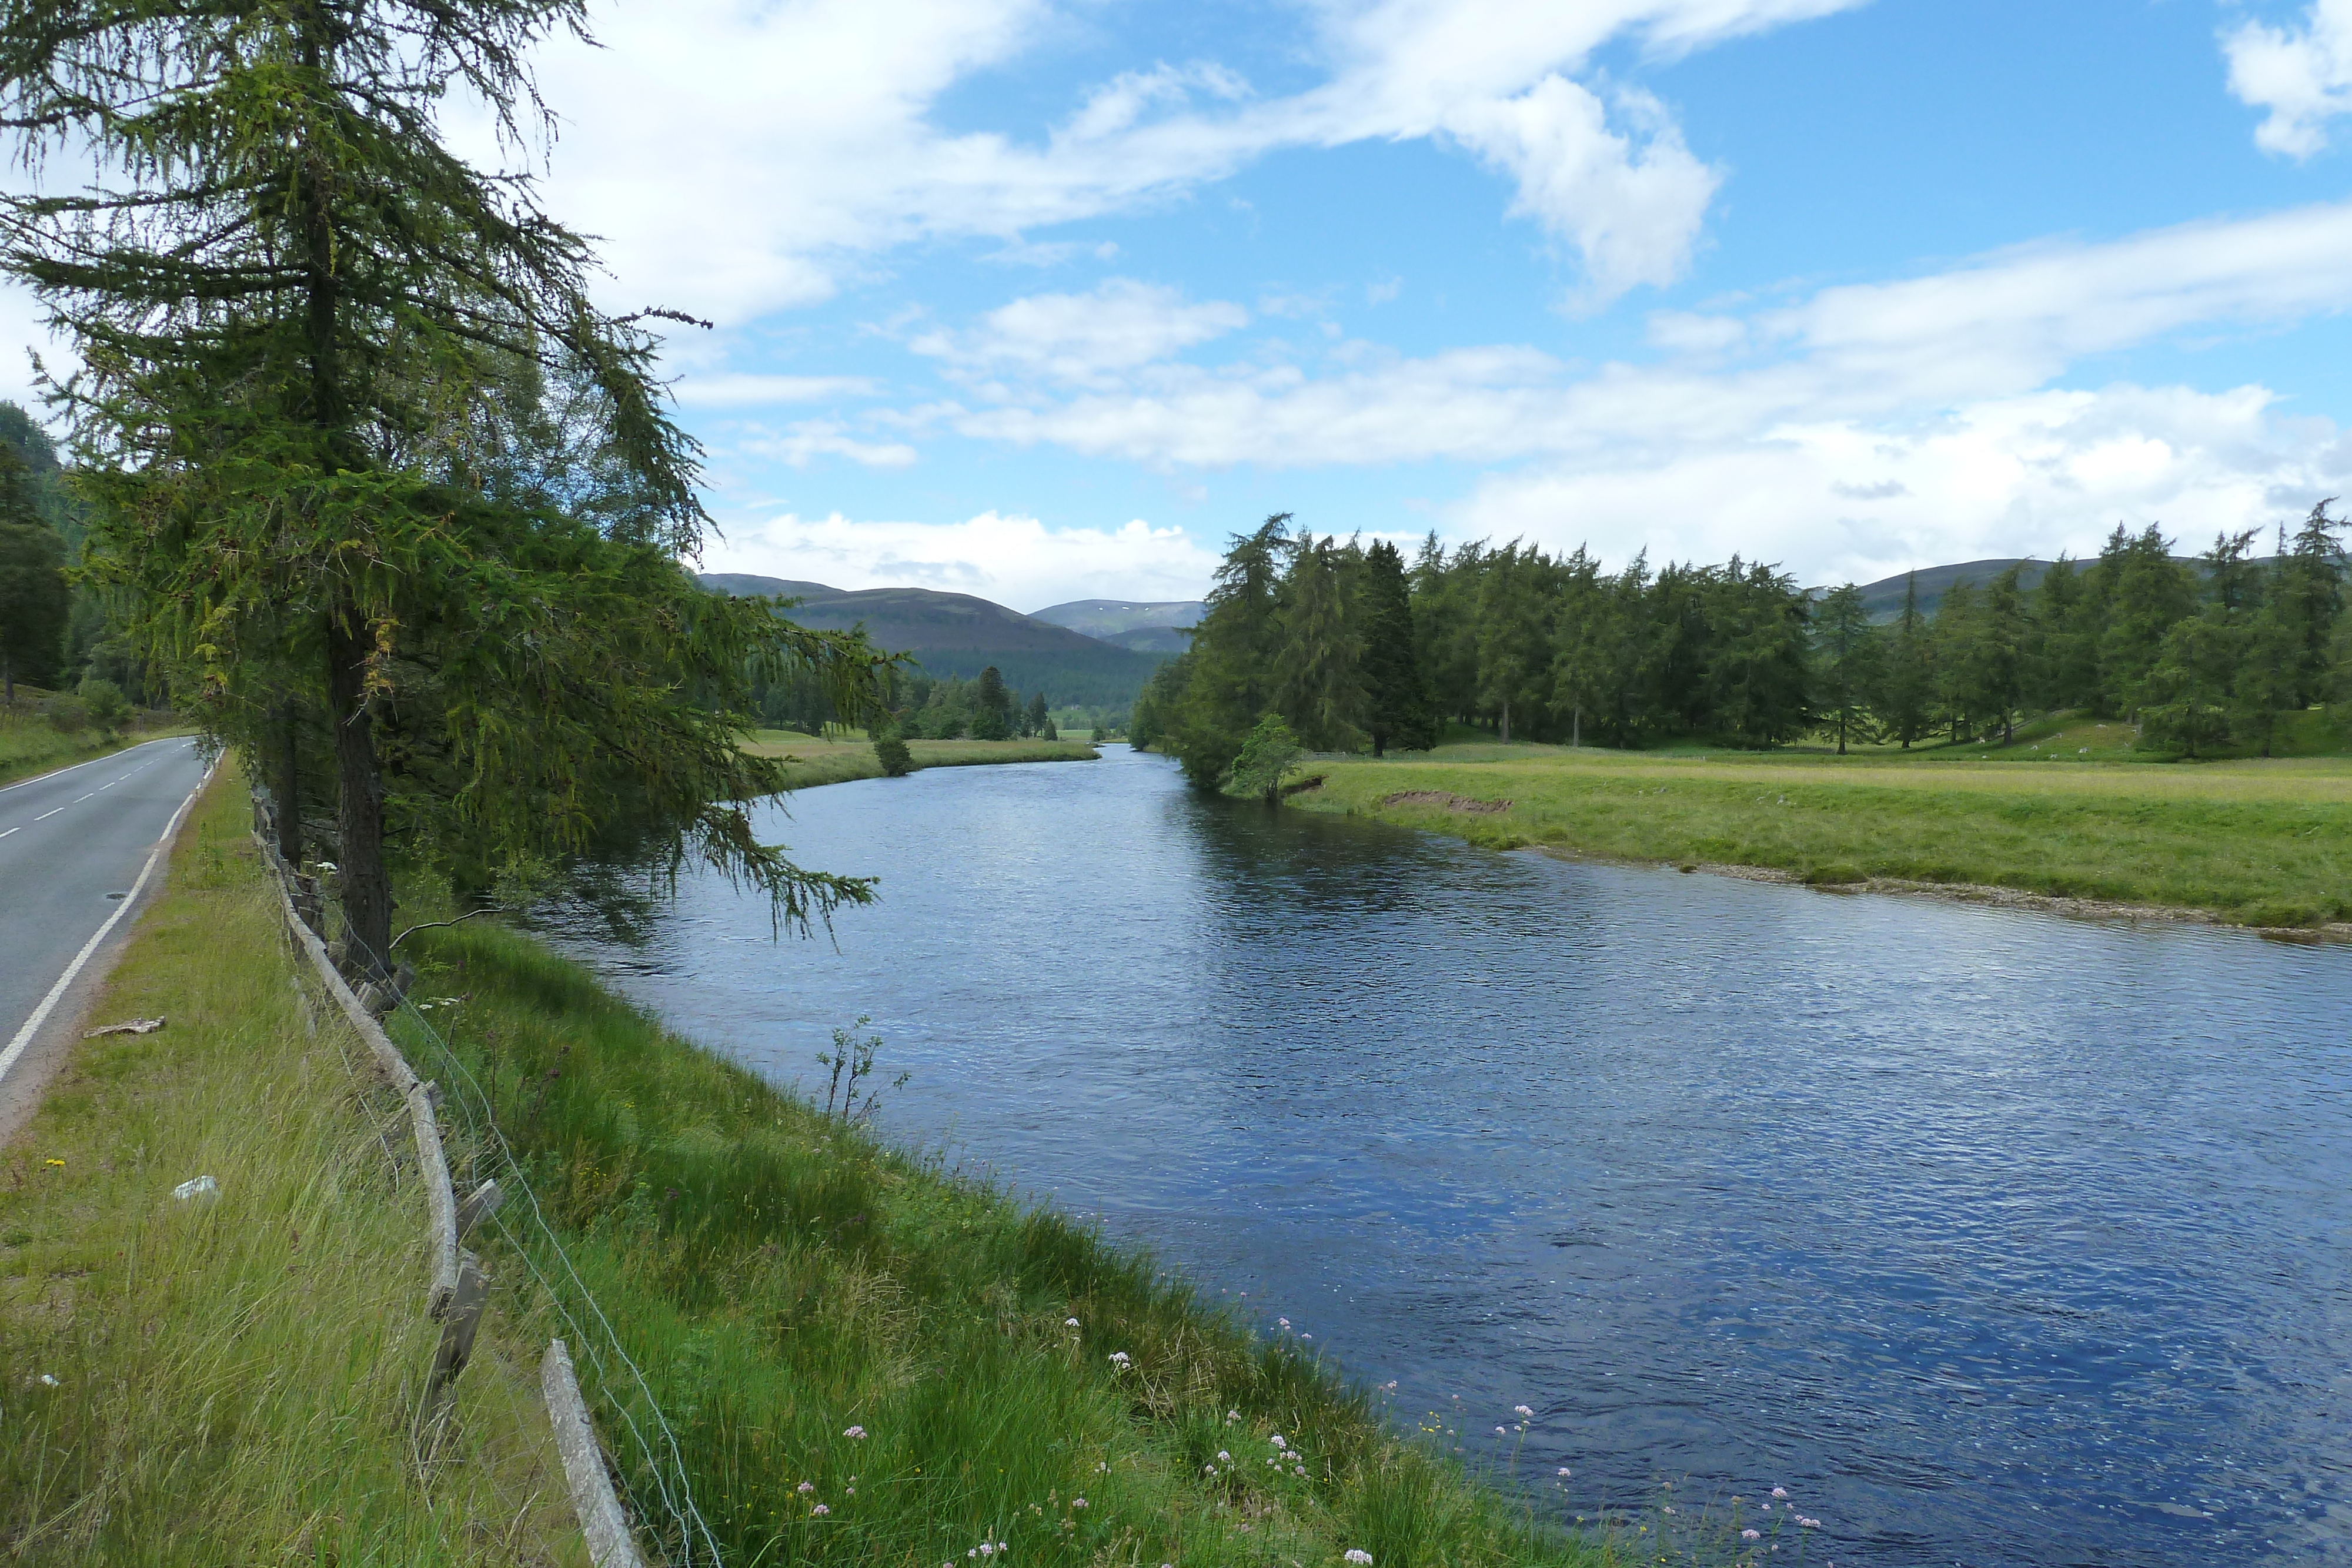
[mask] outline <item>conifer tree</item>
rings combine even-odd
[[[755,839],[738,800],[774,791],[782,768],[740,752],[734,712],[751,670],[814,664],[835,683],[845,715],[870,706],[872,662],[854,642],[797,632],[760,603],[703,593],[674,563],[699,539],[694,447],[660,410],[648,337],[589,299],[589,246],[538,209],[528,184],[476,172],[442,144],[438,115],[452,92],[485,106],[509,146],[547,128],[524,60],[547,36],[583,33],[584,0],[62,0],[0,10],[0,113],[49,192],[0,202],[0,262],[29,282],[85,367],[60,392],[82,455],[79,482],[100,508],[93,570],[129,603],[143,646],[184,675],[215,733],[253,748],[291,695],[314,704],[331,721],[342,904],[353,962],[378,967],[391,944],[386,812],[403,809],[387,754],[415,760],[405,779],[450,841],[489,851],[581,844],[618,801],[663,824],[665,841],[761,885],[792,923],[866,893],[856,880],[808,874]],[[87,154],[94,168],[78,186],[62,166]]]
[[[63,541],[39,513],[28,467],[11,444],[0,441],[0,701],[14,702],[16,679],[45,682],[54,677],[61,655],[71,597],[63,569]]]
[[[2277,564],[2273,596],[2284,635],[2292,638],[2294,648],[2295,707],[2323,698],[2331,645],[2345,608],[2346,558],[2336,537],[2346,524],[2327,515],[2331,497],[2317,503],[2298,529],[2286,554]]]
[[[1873,705],[1886,730],[1906,749],[1927,731],[1933,697],[1929,622],[1919,608],[1916,571],[1907,575],[1903,607],[1885,636]]]
[[[2050,709],[2094,709],[2098,702],[2098,627],[2093,619],[2090,591],[2074,561],[2063,553],[2044,572],[2031,599],[2035,636],[2027,682],[2038,706]]]
[[[1306,535],[1294,541],[1278,598],[1281,643],[1276,664],[1276,710],[1283,714],[1304,746],[1316,750],[1352,750],[1363,737],[1360,724],[1369,701],[1362,664],[1364,645],[1347,559],[1334,540]]]
[[[1152,738],[1169,742],[1195,785],[1218,788],[1260,716],[1273,707],[1281,632],[1278,595],[1291,514],[1271,515],[1255,531],[1233,538],[1187,653],[1162,670],[1174,672],[1165,691],[1156,677],[1150,687]]]
[[[985,740],[1003,740],[1009,736],[1011,728],[1011,699],[999,668],[992,664],[983,668],[974,683],[971,732],[974,738]]]
[[[1382,756],[1390,745],[1424,748],[1433,743],[1429,696],[1420,660],[1408,582],[1401,552],[1385,540],[1374,542],[1366,554],[1362,594],[1363,650],[1361,659],[1366,698],[1363,724],[1375,757]]]
[[[2171,557],[2169,544],[2153,523],[2138,536],[2130,536],[2118,525],[2102,553],[2097,568],[2105,592],[2100,658],[2103,705],[2109,713],[2126,714],[2139,706],[2144,684],[2161,653],[2165,636],[2171,627],[2195,612],[2198,597],[2193,574]]]
[[[1826,594],[1813,620],[1820,706],[1835,729],[1838,755],[1847,755],[1849,737],[1876,678],[1878,643],[1859,587],[1850,581]]]

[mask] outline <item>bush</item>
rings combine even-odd
[[[132,714],[131,706],[120,687],[111,681],[92,676],[81,682],[79,695],[89,719],[108,737],[111,737],[128,725]]]
[[[894,727],[878,734],[873,741],[877,758],[886,776],[893,778],[903,777],[912,771],[912,757],[909,747]]]

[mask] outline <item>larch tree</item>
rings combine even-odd
[[[1927,730],[1934,695],[1929,621],[1920,609],[1916,571],[1906,575],[1903,606],[1886,632],[1871,705],[1889,731],[1906,750]]]
[[[63,568],[64,541],[40,515],[28,467],[11,444],[0,441],[0,699],[13,704],[18,678],[45,683],[55,675],[62,650],[70,606],[70,593]]]
[[[84,365],[54,396],[72,422],[83,491],[98,507],[92,568],[216,734],[254,750],[290,697],[316,705],[332,738],[341,903],[352,963],[380,968],[392,943],[387,794],[404,790],[467,854],[576,846],[620,803],[663,823],[669,844],[762,885],[787,924],[868,895],[861,881],[807,873],[754,838],[740,801],[780,788],[781,769],[740,752],[734,706],[751,671],[822,668],[851,714],[869,703],[874,662],[856,642],[799,632],[758,602],[702,593],[677,564],[700,539],[695,447],[663,413],[647,333],[593,304],[588,245],[540,210],[529,182],[478,172],[443,145],[437,116],[453,95],[485,107],[511,148],[548,129],[526,61],[550,35],[584,36],[584,0],[59,0],[0,7],[0,113],[38,191],[0,202],[0,263],[28,282]]]
[[[1835,727],[1838,755],[1847,755],[1850,733],[1874,682],[1878,642],[1859,587],[1849,581],[1825,595],[1812,622],[1821,711]]]
[[[1279,592],[1281,641],[1276,664],[1275,708],[1286,716],[1301,744],[1317,750],[1353,750],[1363,736],[1359,725],[1368,703],[1362,664],[1364,645],[1347,552],[1331,538],[1316,538],[1310,532],[1293,541],[1290,562]]]
[[[1375,541],[1366,553],[1362,589],[1362,670],[1367,696],[1364,724],[1375,757],[1382,756],[1391,745],[1424,748],[1433,742],[1430,699],[1417,646],[1410,590],[1401,552],[1388,541]]]

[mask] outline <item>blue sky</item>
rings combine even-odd
[[[1070,597],[1193,597],[1228,535],[1278,509],[1321,531],[1588,542],[1604,559],[1765,558],[1815,583],[1981,556],[2092,550],[2111,527],[2160,522],[2200,547],[2217,529],[2273,525],[2352,485],[2352,0],[1326,0],[1297,5],[1134,5],[1123,0],[624,0],[594,13],[603,48],[551,47],[541,77],[565,130],[544,165],[544,197],[560,217],[604,236],[614,306],[668,305],[719,323],[669,342],[682,418],[707,444],[715,538],[704,564],[857,586],[900,583],[967,590],[1028,610]]]

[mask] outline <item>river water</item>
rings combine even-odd
[[[1833,894],[1486,851],[1381,826],[1196,798],[1163,760],[1112,747],[1101,763],[939,769],[803,792],[762,827],[812,867],[879,875],[881,902],[837,919],[835,941],[772,943],[765,904],[693,878],[635,946],[560,919],[551,934],[677,1028],[786,1083],[809,1086],[833,1029],[869,1014],[887,1075],[914,1074],[887,1103],[882,1128],[1148,1243],[1274,1332],[1280,1315],[1365,1383],[1396,1382],[1399,1423],[1439,1426],[1570,1512],[1784,1486],[1824,1526],[1810,1557],[1858,1564],[2352,1563],[2352,953],[2167,924],[2086,923],[1918,899]],[[1493,1435],[1520,1403],[1537,1411],[1525,1438]]]

